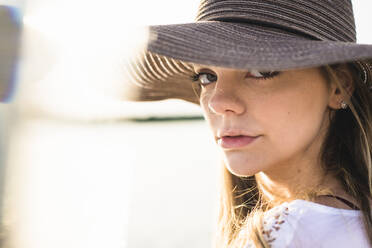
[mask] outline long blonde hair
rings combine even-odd
[[[372,215],[369,201],[372,196],[372,164],[371,160],[372,146],[372,94],[368,85],[364,81],[363,72],[357,63],[346,64],[354,83],[354,91],[348,103],[349,108],[345,111],[335,111],[330,117],[330,124],[321,151],[321,159],[325,171],[332,173],[341,184],[346,192],[355,199],[363,214],[364,226],[372,247]],[[265,212],[272,207],[263,198],[254,176],[248,177],[239,177],[232,174],[224,167],[220,195],[220,208],[215,243],[215,247],[222,248],[229,247],[243,247],[249,238],[257,247],[270,247],[262,232],[262,219]],[[345,71],[341,69],[343,64],[325,66],[321,68],[329,83],[334,81],[343,94],[347,91],[341,83],[341,78],[345,76]],[[317,192],[310,188],[303,199],[311,199]],[[370,80],[372,75],[368,75]]]

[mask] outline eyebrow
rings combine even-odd
[[[195,72],[197,68],[203,68],[203,65],[195,64],[196,63],[191,63],[192,67],[194,70]]]
[[[194,64],[193,62],[192,66],[195,72],[198,71],[199,71],[203,70],[212,72],[214,71],[211,67],[211,66],[206,65]]]

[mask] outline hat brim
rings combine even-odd
[[[301,68],[317,67],[322,65],[365,60],[372,57],[372,45],[367,45],[348,42],[312,40],[301,34],[259,24],[249,23],[237,23],[212,21],[181,24],[153,26],[149,27],[150,37],[146,52],[132,66],[132,76],[141,90],[136,95],[136,100],[158,100],[170,98],[178,98],[193,102],[198,102],[192,89],[190,76],[193,68],[188,63],[240,69],[277,70],[285,70]]]

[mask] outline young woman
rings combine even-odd
[[[201,2],[196,23],[158,26],[150,27],[151,38],[146,51],[129,69],[134,83],[139,86],[132,97],[138,100],[157,100],[169,98],[178,98],[200,104],[216,140],[224,156],[225,167],[221,193],[219,228],[216,238],[216,247],[372,247],[372,60],[372,46],[356,44],[354,18],[350,0],[239,0],[207,0]]]

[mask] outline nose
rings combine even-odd
[[[219,79],[215,84],[214,88],[210,94],[208,101],[208,107],[213,114],[222,115],[232,114],[239,115],[245,112],[245,105],[240,95],[240,91],[241,89],[237,83],[238,82],[233,82],[233,79],[228,80],[228,79],[219,78]]]

